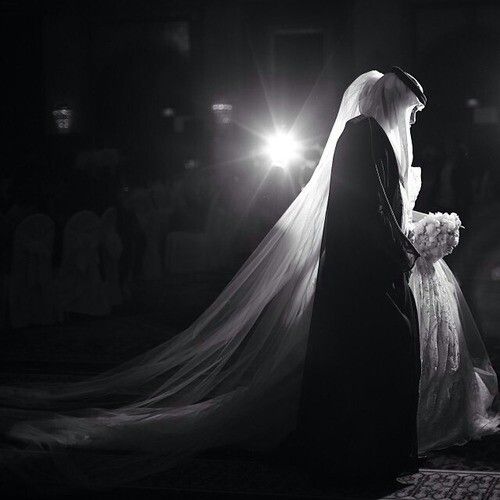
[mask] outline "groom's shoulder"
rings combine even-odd
[[[346,123],[346,127],[353,129],[359,130],[368,129],[370,126],[370,122],[371,118],[364,115],[359,115],[351,119]]]
[[[360,115],[354,118],[353,118],[347,122],[343,133],[344,139],[351,138],[352,140],[359,139],[367,136],[370,130],[370,118],[363,115]]]
[[[366,123],[369,118],[369,117],[366,116],[361,114],[351,119],[347,122],[350,126],[359,124]]]
[[[376,141],[383,137],[385,134],[379,124],[374,118],[363,115],[358,115],[347,122],[344,131],[348,136],[361,138],[372,137],[372,139]]]

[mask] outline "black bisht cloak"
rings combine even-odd
[[[325,476],[348,479],[379,479],[417,470],[417,444],[416,423],[420,369],[418,326],[414,301],[407,280],[418,253],[400,229],[402,202],[399,185],[399,172],[393,149],[387,136],[376,120],[361,115],[349,121],[337,144],[332,167],[332,175],[322,245],[322,251],[304,371],[297,436],[302,443],[307,465],[312,472]]]

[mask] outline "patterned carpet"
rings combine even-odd
[[[392,499],[404,499],[411,500],[415,499],[458,500],[496,500],[500,499],[500,472],[460,471],[452,471],[423,469],[417,474],[403,479],[404,482],[412,483],[403,489],[383,498]]]
[[[327,491],[314,487],[303,470],[280,466],[269,461],[239,456],[209,457],[204,456],[162,474],[118,490],[99,492],[62,491],[54,473],[39,475],[44,470],[51,468],[48,459],[36,459],[38,474],[20,480],[13,477],[0,461],[0,498],[68,498],[68,492],[74,498],[163,498],[174,499],[197,498],[291,498],[372,499],[500,500],[500,434],[461,446],[429,454],[422,463],[420,472],[380,489],[356,490],[338,489]],[[179,327],[167,327],[163,312],[149,314],[131,315],[74,322],[60,326],[25,329],[2,337],[0,357],[0,383],[53,382],[63,379],[76,381],[115,365],[146,349],[155,346],[171,337]],[[500,344],[489,345],[492,360],[497,369],[500,365]],[[0,446],[0,459],[4,459],[13,451]]]
[[[217,497],[240,497],[297,498],[304,499],[308,498],[355,499],[398,499],[411,500],[415,499],[444,500],[500,500],[500,472],[462,471],[454,471],[423,469],[416,474],[402,478],[395,485],[357,490],[344,488],[325,490],[313,487],[303,471],[276,469],[258,463],[231,461],[197,460],[185,469],[166,476],[161,479],[155,478],[142,485],[146,492],[154,487],[161,490],[182,492],[193,495],[205,493],[210,493]]]

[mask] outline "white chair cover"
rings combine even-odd
[[[123,248],[121,239],[116,230],[117,218],[117,212],[115,207],[110,207],[102,214],[102,233],[101,240],[103,264],[104,281],[109,304],[113,306],[121,304],[122,300],[122,294],[119,279],[119,263]]]
[[[17,226],[14,237],[9,285],[10,322],[13,328],[25,327],[31,324],[50,324],[55,323],[57,319],[52,274],[52,258],[54,235],[54,223],[48,216],[41,214],[36,214],[28,217]]]
[[[72,216],[66,224],[64,235],[63,259],[59,277],[59,298],[63,311],[92,315],[104,315],[110,313],[110,307],[104,284],[99,269],[99,245],[101,233],[101,219],[92,211],[81,211]]]
[[[161,216],[159,212],[155,207],[151,195],[147,190],[142,189],[135,192],[132,197],[131,204],[146,238],[146,247],[144,253],[142,267],[142,278],[146,280],[157,280],[162,278],[162,268],[160,251],[161,243]]]

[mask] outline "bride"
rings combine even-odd
[[[83,382],[19,388],[0,388],[1,416],[7,436],[31,448],[41,448],[51,455],[70,478],[93,486],[128,481],[163,470],[183,458],[205,449],[234,445],[260,450],[269,449],[280,443],[296,428],[303,366],[305,357],[329,191],[331,167],[337,142],[347,122],[360,114],[360,99],[371,100],[371,88],[385,75],[371,70],[357,78],[346,90],[334,125],[320,161],[310,181],[213,304],[187,329],[168,341],[119,367]],[[420,256],[409,280],[416,300],[420,330],[422,369],[418,418],[419,451],[423,452],[465,442],[495,430],[496,418],[488,413],[497,390],[497,381],[480,336],[456,280],[443,260],[429,264]],[[405,216],[409,219],[419,189],[418,170],[412,169],[412,186],[405,201]],[[100,454],[98,459],[85,453],[76,453],[74,449],[124,451],[129,453]]]

